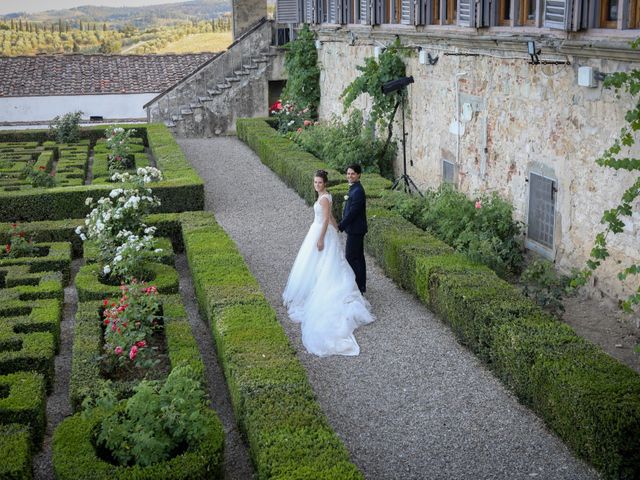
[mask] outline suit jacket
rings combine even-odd
[[[366,215],[366,199],[365,192],[360,182],[355,182],[350,187],[348,193],[348,198],[345,204],[342,219],[338,226],[340,231],[344,231],[348,234],[353,235],[363,235],[367,233],[368,229]]]

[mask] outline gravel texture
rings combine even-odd
[[[297,251],[313,219],[313,212],[295,192],[284,185],[248,147],[232,136],[211,139],[178,139],[180,146],[205,181],[207,209],[214,212],[218,221],[234,240],[273,307],[307,371],[313,389],[332,426],[345,443],[355,463],[369,479],[578,479],[597,478],[597,474],[583,462],[575,458],[564,444],[530,410],[519,403],[471,352],[458,344],[449,328],[415,298],[395,285],[369,257],[367,295],[378,321],[354,332],[362,350],[360,356],[318,358],[307,353],[301,343],[299,326],[291,322],[281,304],[281,295]]]

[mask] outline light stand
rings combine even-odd
[[[388,95],[397,91],[400,98],[396,104],[394,111],[397,110],[398,105],[400,105],[402,114],[402,135],[401,139],[403,158],[403,172],[394,182],[392,186],[393,190],[401,186],[405,192],[411,194],[412,190],[416,192],[421,196],[424,196],[407,173],[406,143],[405,108],[406,86],[414,82],[413,76],[409,76],[387,82],[382,87],[383,94]]]

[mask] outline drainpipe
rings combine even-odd
[[[460,147],[460,139],[461,135],[460,130],[460,112],[459,89],[459,81],[460,77],[467,75],[467,72],[459,72],[455,74],[455,90],[456,112],[456,124],[457,128],[456,143],[456,168],[459,169]]]

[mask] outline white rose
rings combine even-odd
[[[80,235],[82,232],[82,228],[83,227],[79,226],[75,229],[75,233],[78,235]]]
[[[85,201],[85,205],[89,205],[93,202],[93,198],[91,197],[87,197]]]
[[[344,198],[345,201],[349,199],[349,196],[347,195],[345,195]]]
[[[80,237],[82,241],[86,241],[87,239],[87,238],[85,234],[80,234]]]
[[[161,253],[164,251],[160,248],[157,248],[153,251],[156,253]]]
[[[118,255],[114,258],[114,262],[118,263],[118,262],[122,261],[122,256],[120,255]]]
[[[111,269],[109,265],[105,265],[103,269],[103,273],[106,275],[110,273],[111,271]]]

